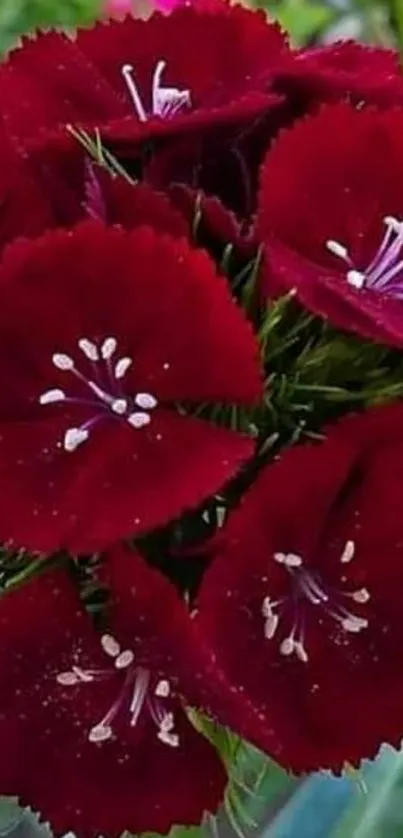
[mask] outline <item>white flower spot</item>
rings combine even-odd
[[[117,348],[117,340],[113,337],[108,337],[103,343],[101,349],[101,355],[104,360],[110,360]]]
[[[158,697],[165,698],[169,697],[170,693],[170,686],[168,681],[164,679],[159,681],[155,689],[155,695]]]
[[[139,393],[136,397],[135,401],[138,406],[142,409],[147,410],[153,410],[157,405],[157,401],[154,396],[148,393]]]
[[[122,379],[132,364],[132,359],[128,357],[123,357],[116,363],[115,370],[115,378],[118,380]]]
[[[90,730],[88,738],[90,742],[95,743],[99,743],[104,742],[112,738],[113,734],[112,728],[109,726],[105,726],[101,724],[95,726]]]
[[[99,360],[99,353],[96,345],[91,341],[85,338],[81,338],[78,342],[79,347],[85,356],[91,361],[95,362]]]
[[[88,439],[89,435],[89,431],[85,429],[81,428],[71,428],[66,431],[64,438],[64,447],[67,452],[73,452],[84,442]]]
[[[128,404],[127,400],[123,399],[116,399],[116,400],[112,402],[111,407],[112,411],[119,415],[123,415],[127,412]]]
[[[355,544],[353,540],[348,540],[345,546],[342,554],[340,560],[342,564],[348,563],[354,558],[355,552]]]
[[[115,667],[118,669],[125,669],[129,667],[133,663],[134,659],[134,653],[130,650],[125,650],[116,658],[115,663]]]
[[[113,636],[108,634],[104,634],[101,638],[101,644],[102,648],[107,655],[113,658],[119,657],[120,651],[120,646]]]
[[[61,370],[65,371],[69,370],[73,370],[74,364],[73,360],[70,356],[61,353],[57,353],[52,356],[52,360],[55,367]]]
[[[144,427],[151,423],[151,418],[148,413],[139,412],[135,412],[129,416],[127,420],[132,427],[139,429]]]
[[[40,396],[39,401],[41,405],[43,405],[60,402],[65,400],[66,398],[65,394],[62,390],[58,389],[53,389],[47,391]]]

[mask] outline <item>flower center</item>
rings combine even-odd
[[[162,75],[166,67],[166,62],[162,60],[157,63],[153,74],[152,85],[152,99],[151,114],[147,114],[147,111],[145,107],[137,85],[133,77],[134,69],[132,65],[126,64],[122,67],[121,72],[126,85],[139,121],[144,122],[148,121],[149,116],[156,116],[166,119],[174,116],[183,109],[191,107],[191,95],[189,90],[182,90],[172,87],[164,87],[161,83]]]
[[[331,253],[341,259],[349,266],[346,277],[349,284],[357,289],[368,288],[375,291],[384,293],[403,300],[403,259],[400,258],[403,245],[403,222],[389,216],[384,218],[384,223],[387,228],[380,246],[369,266],[364,270],[357,270],[346,247],[342,244],[333,240],[328,240],[325,245]]]
[[[69,427],[65,433],[63,445],[66,451],[71,452],[88,439],[91,430],[101,419],[110,416],[126,421],[132,428],[139,429],[148,425],[151,420],[150,412],[156,408],[157,400],[152,394],[140,392],[129,398],[123,393],[121,383],[133,362],[129,356],[112,361],[117,349],[117,341],[113,336],[105,339],[100,347],[87,338],[81,338],[78,342],[79,348],[91,366],[94,375],[90,378],[85,376],[76,366],[73,359],[68,354],[56,353],[52,356],[53,365],[59,370],[70,374],[88,389],[88,398],[68,397],[63,389],[51,389],[43,393],[39,398],[40,405],[46,405],[63,402],[84,405],[97,411],[93,417],[79,427]]]
[[[296,554],[275,553],[273,557],[275,561],[283,566],[291,580],[291,595],[275,600],[266,595],[262,605],[262,615],[264,619],[264,634],[267,639],[274,639],[282,618],[286,618],[291,608],[293,622],[291,632],[280,641],[279,652],[286,657],[295,654],[300,661],[307,663],[309,659],[305,643],[305,612],[307,603],[320,609],[337,622],[344,632],[356,634],[368,627],[368,620],[350,611],[346,606],[348,598],[358,605],[364,605],[370,600],[370,594],[366,588],[351,592],[344,592],[325,584],[319,575],[304,566],[302,558]],[[348,540],[340,558],[341,564],[347,564],[354,558],[355,550],[354,542]]]
[[[158,739],[164,744],[171,747],[178,747],[180,743],[179,737],[175,730],[175,721],[173,711],[166,709],[172,692],[168,680],[159,680],[152,690],[152,679],[150,671],[135,664],[133,650],[122,650],[119,643],[110,635],[106,634],[101,637],[101,644],[104,652],[113,662],[113,666],[102,670],[85,670],[75,664],[70,671],[57,674],[56,679],[61,686],[66,687],[82,685],[97,681],[120,677],[121,683],[116,700],[102,719],[94,724],[89,731],[88,738],[90,742],[99,743],[110,740],[114,735],[113,726],[121,712],[128,712],[130,726],[135,727],[143,711],[147,710],[156,726]]]

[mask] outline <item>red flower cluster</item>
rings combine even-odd
[[[0,68],[0,485],[1,491],[0,710],[0,794],[15,795],[49,819],[58,836],[72,830],[81,838],[153,831],[167,833],[173,824],[197,824],[223,800],[227,779],[225,761],[195,721],[194,709],[236,732],[294,771],[341,768],[375,753],[383,740],[396,745],[402,738],[403,662],[401,652],[403,405],[371,406],[354,416],[335,409],[317,440],[278,448],[279,458],[268,458],[276,351],[271,358],[266,316],[289,291],[313,319],[313,332],[333,330],[341,341],[382,343],[385,369],[397,371],[403,336],[403,77],[394,54],[350,44],[293,51],[283,33],[261,13],[219,2],[194,8],[184,5],[170,14],[101,24],[72,38],[50,32],[25,41]],[[293,353],[295,328],[286,347]]]

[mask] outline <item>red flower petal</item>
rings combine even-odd
[[[0,152],[2,164],[0,175],[0,249],[15,238],[22,235],[30,236],[39,234],[50,225],[52,217],[45,197],[39,185],[34,178],[27,162],[17,145],[13,144],[8,135],[6,124],[2,121],[0,125]]]
[[[102,168],[89,160],[75,140],[68,141],[61,132],[54,144],[30,153],[28,163],[43,197],[49,207],[47,227],[60,226],[73,226],[80,221],[89,218],[99,219],[108,224],[120,224],[128,230],[146,223],[155,229],[177,237],[186,237],[189,232],[189,225],[165,195],[153,189],[147,184],[137,182],[132,184],[122,176],[112,176]],[[36,232],[43,232],[46,224]]]
[[[4,390],[0,402],[0,482],[7,486],[7,499],[0,514],[0,538],[46,552],[61,546],[80,552],[101,548],[117,538],[152,528],[196,505],[223,484],[252,452],[252,440],[188,415],[177,413],[176,402],[254,402],[259,394],[260,384],[255,342],[248,327],[205,253],[191,250],[186,242],[159,236],[149,228],[140,228],[131,234],[93,222],[69,232],[51,233],[34,242],[19,242],[4,255],[0,287],[0,373]]]
[[[276,25],[268,23],[264,14],[221,3],[211,9],[177,8],[169,17],[156,13],[147,21],[128,18],[124,21],[97,24],[92,30],[80,30],[75,41],[55,33],[45,34],[32,41],[25,40],[23,48],[13,52],[4,68],[0,70],[0,104],[7,117],[12,134],[28,142],[38,137],[38,129],[53,129],[63,124],[73,123],[90,128],[98,127],[110,139],[132,141],[184,130],[210,127],[216,124],[247,121],[253,113],[258,114],[277,103],[280,97],[269,90],[267,84],[276,65],[287,49],[284,37]],[[159,61],[164,64],[160,80],[160,89],[165,100],[151,103],[153,78]],[[189,97],[172,96],[172,90],[189,92]]]
[[[252,232],[244,229],[242,225],[233,212],[226,208],[220,200],[214,195],[207,195],[184,185],[176,184],[169,189],[169,195],[174,205],[178,207],[190,224],[195,225],[198,219],[196,234],[198,241],[220,262],[223,256],[225,248],[232,245],[230,264],[249,261],[256,255],[257,245]]]
[[[1,641],[0,646],[0,742],[4,753],[10,751],[11,760],[4,761],[0,769],[2,791],[19,795],[21,802],[31,805],[49,819],[57,835],[72,830],[85,837],[102,833],[108,836],[120,835],[126,829],[136,833],[151,830],[165,833],[176,823],[199,823],[205,810],[215,810],[221,800],[226,780],[224,769],[212,746],[189,724],[176,692],[168,695],[167,681],[160,682],[164,674],[164,654],[157,656],[162,673],[152,671],[153,658],[147,655],[147,643],[138,642],[143,620],[148,619],[147,608],[152,602],[152,596],[132,617],[132,636],[137,635],[136,650],[142,660],[125,662],[119,642],[109,634],[100,639],[82,610],[68,578],[55,571],[2,598],[0,602]],[[110,717],[113,733],[103,741],[94,742],[89,733],[120,695],[121,704]],[[170,623],[159,619],[155,630],[161,630],[169,670],[175,671],[174,657],[180,658],[180,649],[169,643]],[[172,712],[178,744],[173,745],[157,737],[159,727],[166,712]],[[138,569],[141,581],[146,578],[147,568],[140,569],[140,560],[132,553],[133,569]],[[136,720],[130,707],[132,695],[137,697],[139,712]],[[171,595],[170,606],[173,613],[182,607]],[[150,594],[156,579],[151,572],[147,581]],[[41,771],[37,770],[38,748],[41,752]],[[183,619],[182,633],[192,623]],[[198,671],[197,677],[202,683],[204,672]],[[118,595],[115,599],[116,615],[119,607]],[[68,671],[72,682],[69,687],[66,678]],[[147,689],[139,696],[138,686]],[[159,696],[153,693],[160,683]],[[8,723],[7,728],[1,724],[3,717]],[[12,757],[18,752],[18,764]]]
[[[385,231],[385,221],[394,216],[399,221],[403,216],[403,157],[400,138],[403,127],[403,111],[380,112],[370,109],[358,112],[345,104],[324,108],[318,116],[308,118],[283,135],[268,155],[262,171],[258,223],[259,235],[266,244],[266,290],[269,295],[281,293],[295,286],[299,299],[312,311],[327,318],[335,325],[376,340],[400,346],[403,342],[403,308],[400,290],[402,275],[398,243],[394,256],[391,248],[378,256],[379,274],[369,266],[379,250]],[[328,241],[334,241],[347,249],[351,261],[329,252]],[[362,278],[363,288],[355,287],[349,273],[353,274]],[[396,233],[390,236],[397,242]],[[389,267],[395,270],[390,276]]]
[[[401,474],[403,459],[403,406],[375,409],[363,415],[342,420],[322,444],[296,447],[283,455],[279,462],[264,469],[242,504],[232,516],[214,564],[208,569],[200,599],[199,625],[230,681],[244,691],[259,715],[260,727],[249,730],[249,737],[285,765],[300,772],[326,766],[338,770],[346,760],[356,764],[361,758],[374,755],[382,742],[399,743],[403,732],[401,713],[403,681],[401,601],[400,596],[403,580],[402,547],[403,543]]]
[[[39,131],[55,129],[63,125],[74,124],[99,125],[114,119],[118,119],[127,115],[127,109],[116,93],[93,65],[77,47],[76,42],[62,33],[50,32],[23,40],[23,45],[12,52],[0,70],[1,85],[0,106],[11,135],[22,141],[36,137]]]
[[[284,62],[284,67],[278,74],[277,88],[295,100],[305,98],[307,108],[320,102],[348,99],[358,103],[366,102],[384,106],[403,103],[403,81],[398,53],[391,50],[376,48],[351,41],[341,41],[327,46],[305,48],[290,54]]]

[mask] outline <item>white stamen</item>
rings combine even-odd
[[[132,75],[134,71],[133,65],[126,64],[121,68],[121,73],[127,86],[131,98],[138,117],[141,122],[147,122],[147,115],[140,96],[135,82]]]
[[[114,373],[117,380],[122,379],[132,364],[132,359],[128,357],[122,357],[116,364]]]
[[[109,740],[113,735],[112,727],[105,725],[100,724],[93,727],[90,731],[88,737],[89,741],[95,743],[103,742]]]
[[[79,347],[85,356],[90,360],[94,362],[99,361],[99,354],[97,346],[91,341],[85,338],[81,338],[78,342]]]
[[[262,606],[262,615],[266,618],[273,616],[273,610],[274,604],[268,595],[263,601]]]
[[[368,627],[368,620],[360,618],[353,615],[350,615],[341,621],[342,626],[345,631],[353,633],[359,633],[363,629]]]
[[[327,249],[346,262],[349,268],[346,277],[348,283],[358,290],[366,288],[380,292],[384,292],[400,300],[403,296],[402,283],[402,278],[396,279],[403,270],[403,260],[399,260],[403,244],[403,221],[389,215],[383,218],[386,230],[380,245],[372,260],[365,269],[357,270],[346,248],[338,242],[331,240],[326,243]]]
[[[169,697],[171,691],[169,682],[167,680],[163,679],[164,680],[160,680],[156,686],[155,691],[155,695],[158,697],[165,698]]]
[[[165,713],[160,723],[160,729],[166,732],[169,732],[173,730],[174,726],[174,717],[172,712]]]
[[[352,596],[353,600],[358,603],[363,604],[367,603],[370,599],[370,595],[369,591],[365,588],[363,588],[353,593]]]
[[[179,747],[180,743],[179,736],[170,732],[160,729],[157,735],[158,739],[164,744],[175,748]]]
[[[358,289],[362,289],[365,283],[365,274],[361,272],[354,269],[352,269],[347,272],[347,282],[352,286]]]
[[[101,638],[101,644],[102,648],[107,655],[114,658],[119,657],[121,649],[120,644],[116,641],[114,637],[108,634],[104,634]]]
[[[71,428],[66,431],[64,438],[64,449],[68,452],[73,452],[84,442],[88,439],[89,435],[89,431],[84,429],[76,428]]]
[[[350,260],[347,248],[338,242],[334,240],[328,240],[326,243],[326,248],[334,255],[346,261]]]
[[[116,399],[116,400],[112,402],[111,407],[112,411],[119,415],[123,415],[126,413],[128,405],[127,401],[124,399]]]
[[[296,654],[300,661],[304,662],[302,663],[307,663],[309,659],[308,655],[302,642],[294,642],[294,650]]]
[[[115,352],[117,347],[117,341],[114,337],[110,337],[105,339],[102,345],[101,350],[101,355],[104,360],[109,360]]]
[[[266,639],[272,639],[276,632],[279,622],[279,616],[275,614],[272,614],[267,616],[264,627],[264,632]]]
[[[72,370],[74,367],[74,362],[72,358],[66,354],[59,353],[55,353],[52,357],[52,361],[55,367],[59,369],[64,371],[68,370]]]
[[[278,563],[286,565],[288,567],[294,568],[302,566],[302,560],[300,556],[296,554],[291,553],[287,554],[281,553],[275,553],[274,558]]]
[[[136,396],[135,401],[138,406],[144,410],[151,410],[155,408],[158,403],[154,396],[148,393],[138,393]]]
[[[77,677],[79,681],[85,683],[89,683],[93,681],[94,680],[94,676],[90,673],[75,665],[72,668],[73,672]]]
[[[343,552],[340,559],[341,563],[348,563],[354,558],[355,552],[355,542],[351,540],[348,540],[345,545]]]
[[[41,405],[45,405],[59,402],[65,400],[66,396],[62,390],[58,389],[53,389],[47,391],[40,396],[39,401]]]
[[[132,664],[134,660],[134,653],[130,650],[125,650],[116,658],[115,663],[115,667],[120,670],[128,668]]]
[[[302,559],[299,555],[290,553],[285,556],[285,562],[286,566],[293,568],[302,566]]]
[[[57,683],[63,686],[72,686],[78,684],[80,680],[78,676],[72,671],[68,672],[59,673],[56,677]]]
[[[387,216],[384,218],[384,222],[387,227],[389,227],[397,234],[401,233],[401,232],[403,228],[403,222],[399,221],[399,220],[392,216]]]
[[[128,416],[127,420],[132,427],[139,429],[148,425],[151,421],[151,417],[146,413],[136,412]]]
[[[173,87],[165,87],[161,86],[162,75],[166,66],[166,62],[162,60],[157,63],[154,73],[152,85],[152,107],[153,115],[164,117],[173,115],[184,107],[191,105],[190,90],[183,90]]]
[[[291,636],[284,639],[280,645],[280,653],[285,656],[289,656],[293,653],[295,644],[294,640]]]

